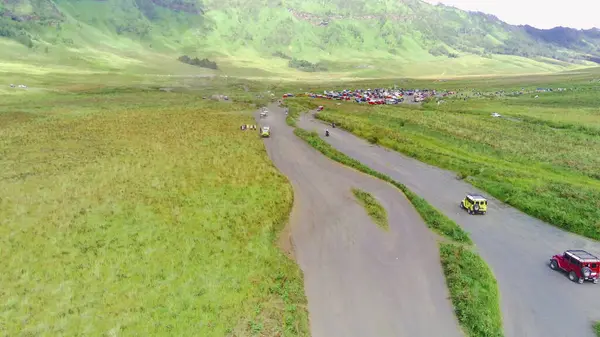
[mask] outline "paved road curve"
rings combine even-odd
[[[272,104],[269,108],[269,117],[257,120],[259,124],[271,126],[272,134],[265,142],[268,154],[280,171],[291,180],[294,190],[294,206],[291,216],[291,234],[297,260],[304,273],[312,336],[317,337],[404,337],[433,336],[456,337],[462,336],[453,312],[441,267],[435,236],[427,228],[408,200],[391,185],[343,166],[323,156],[293,134],[293,129],[286,125],[283,110]],[[360,188],[374,195],[389,212],[390,231],[386,232],[376,226],[356,201],[351,191],[352,187]]]
[[[342,152],[360,161],[373,169],[390,176],[430,202],[434,206],[469,231],[482,256],[489,264],[498,279],[502,300],[501,304],[506,337],[594,337],[591,327],[591,321],[600,320],[600,286],[589,283],[581,285],[571,282],[562,274],[549,269],[548,262],[550,257],[567,249],[584,249],[600,256],[600,243],[560,230],[504,204],[488,196],[488,211],[486,216],[471,216],[459,209],[459,201],[468,192],[485,193],[456,178],[456,174],[426,164],[381,147],[375,146],[347,132],[329,127],[331,137],[324,137],[325,126],[310,115],[303,115],[297,125],[309,130],[318,130],[322,138]]]

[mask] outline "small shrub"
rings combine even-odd
[[[210,60],[206,58],[202,59],[197,58],[191,58],[186,55],[184,55],[178,58],[180,62],[200,67],[212,69],[218,69],[216,62],[210,61]]]
[[[308,61],[294,58],[292,58],[288,63],[288,67],[297,69],[301,71],[310,72],[322,72],[327,71],[327,69],[323,64],[319,63],[312,63]]]
[[[273,56],[285,59],[290,60],[293,58],[284,53],[277,51],[272,54]]]

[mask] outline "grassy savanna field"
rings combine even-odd
[[[256,132],[240,132],[240,123],[252,123],[251,107],[241,103],[221,103],[202,99],[198,93],[172,93],[134,89],[101,89],[72,92],[30,92],[2,96],[0,107],[0,266],[1,331],[7,335],[35,334],[50,335],[118,335],[237,336],[260,335],[305,336],[309,334],[301,271],[277,247],[275,241],[287,218],[293,199],[291,187],[272,165]]]
[[[347,103],[336,105],[336,101],[298,99],[295,104],[309,108],[317,104],[325,105],[325,110],[317,115],[323,120],[334,121],[344,128],[358,135],[423,161],[457,172],[459,176],[496,197],[530,214],[564,229],[595,239],[600,239],[600,205],[599,160],[596,154],[600,152],[600,116],[593,105],[599,89],[587,81],[577,85],[571,84],[568,91],[547,93],[529,94],[518,97],[505,97],[457,99],[447,99],[440,106],[433,102],[418,106],[372,106]],[[491,112],[497,112],[508,118],[490,118]],[[451,83],[446,83],[447,87],[452,88]],[[562,86],[554,83],[553,88]]]
[[[332,89],[336,84],[298,82],[293,80],[264,82],[218,77],[148,75],[116,72],[80,73],[68,77],[54,68],[19,73],[17,68],[3,74],[7,84],[0,89],[0,162],[4,169],[0,176],[0,261],[3,309],[0,327],[9,334],[46,332],[50,334],[103,333],[233,336],[258,335],[309,335],[301,271],[278,250],[274,241],[290,210],[293,190],[272,166],[256,133],[239,131],[239,124],[252,122],[253,103],[264,104],[270,93],[302,92],[316,88]],[[502,330],[496,281],[482,259],[467,248],[471,241],[461,228],[397,182],[430,227],[451,241],[441,244],[441,257],[458,318],[470,336],[499,336]],[[305,107],[326,104],[325,115],[355,126],[361,135],[369,137],[383,119],[411,114],[428,126],[441,124],[441,115],[463,117],[478,127],[490,122],[503,123],[503,128],[530,124],[532,129],[550,127],[542,106],[536,120],[519,123],[489,118],[489,111],[508,106],[504,101],[531,105],[523,98],[473,99],[439,106],[378,108],[294,99],[288,101],[292,116]],[[405,87],[489,88],[522,86],[519,78],[481,78],[442,82],[427,80],[393,80]],[[325,145],[317,135],[306,134],[305,138],[324,154],[369,174],[378,175]],[[463,141],[470,147],[478,138],[445,142],[421,143],[450,152]],[[414,143],[432,135],[453,139],[450,135],[415,127],[410,134]],[[216,94],[228,94],[236,103],[222,103],[201,99]],[[391,83],[383,80],[346,84],[355,87],[374,87]],[[593,135],[588,126],[581,128],[577,124],[560,130]],[[397,135],[401,129],[390,123],[386,135]],[[7,88],[9,83],[29,85],[27,90]],[[538,99],[529,98],[535,104],[546,102],[546,93]],[[578,116],[594,114],[583,107]],[[589,96],[585,90],[566,94]]]

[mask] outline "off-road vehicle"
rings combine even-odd
[[[268,126],[263,126],[261,129],[261,137],[270,137],[270,127]]]
[[[466,209],[469,214],[486,214],[487,210],[487,199],[481,195],[473,194],[469,194],[461,201],[460,206],[461,208]]]
[[[600,273],[600,258],[597,257],[583,250],[567,250],[561,255],[554,255],[551,259],[549,265],[551,269],[564,271],[568,276],[571,281],[581,284],[585,281],[591,281],[595,284],[599,283]]]

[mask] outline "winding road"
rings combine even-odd
[[[258,124],[271,126],[272,136],[264,140],[268,154],[278,169],[290,179],[294,189],[294,205],[289,223],[296,259],[304,273],[305,290],[307,297],[312,337],[407,337],[430,336],[463,337],[453,312],[440,263],[436,236],[428,230],[419,215],[402,193],[391,185],[341,165],[325,157],[293,134],[293,128],[286,124],[283,109],[271,104],[268,118],[257,118]],[[388,212],[390,230],[386,232],[373,223],[362,206],[357,203],[350,189],[354,187],[367,191],[376,197]]]
[[[345,131],[330,128],[330,137],[322,136],[326,126],[309,115],[303,115],[297,125],[308,130],[317,130],[323,139],[340,151],[370,167],[393,178],[406,186],[456,222],[469,232],[481,255],[491,267],[499,284],[505,333],[507,337],[595,337],[591,327],[592,321],[600,320],[600,287],[591,283],[580,285],[570,281],[561,273],[549,269],[548,264],[550,256],[568,249],[583,249],[600,256],[600,243],[560,230],[504,204],[488,196],[488,211],[486,216],[472,216],[459,209],[460,199],[468,192],[487,194],[456,178],[456,174],[423,163],[398,153],[369,143]]]

